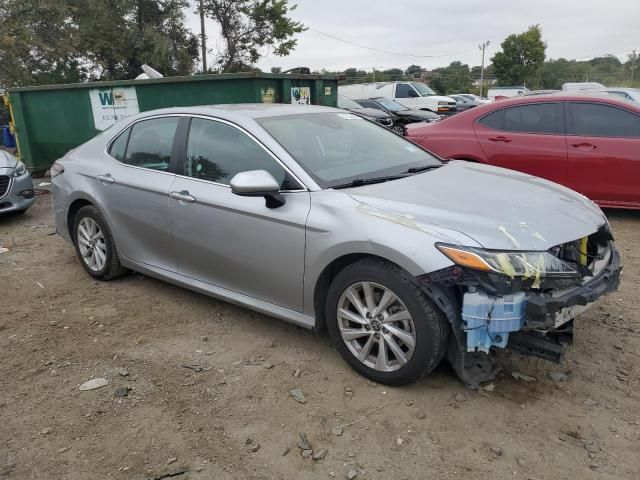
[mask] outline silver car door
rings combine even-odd
[[[174,246],[178,256],[178,272],[188,277],[297,311],[302,311],[306,219],[310,208],[310,195],[302,186],[270,153],[245,132],[227,122],[201,118],[192,118],[186,146],[183,175],[178,175],[170,193],[170,214]],[[229,184],[232,177],[238,172],[260,169],[269,171],[289,193],[282,193],[287,203],[277,208],[267,208],[263,197],[241,197],[232,193]]]
[[[175,272],[176,268],[176,260],[171,247],[171,236],[169,220],[169,191],[175,177],[170,168],[174,139],[181,117],[177,116],[168,116],[142,120],[134,124],[119,135],[108,147],[104,160],[101,164],[102,169],[94,180],[94,194],[112,229],[120,256],[129,260]]]

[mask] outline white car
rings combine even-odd
[[[640,103],[640,90],[635,88],[617,87],[610,87],[601,91],[608,93],[608,94],[617,96],[629,101]]]
[[[562,84],[562,91],[569,92],[584,91],[603,90],[606,88],[603,84],[596,82],[570,82]]]
[[[529,93],[529,89],[523,86],[509,86],[507,87],[492,87],[488,90],[487,95],[488,99],[492,101],[496,99],[496,97],[514,97],[527,94]]]
[[[457,103],[453,98],[445,96],[440,96],[426,84],[419,82],[380,82],[376,83],[370,83],[339,86],[338,90],[340,94],[352,99],[359,99],[378,98],[382,97],[392,99],[410,109],[419,110],[427,110],[438,113],[455,112],[457,109]]]

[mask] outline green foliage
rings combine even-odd
[[[218,55],[217,63],[220,72],[231,72],[242,71],[259,60],[261,56],[260,49],[264,47],[270,47],[273,54],[280,56],[286,56],[295,48],[297,41],[293,36],[305,30],[304,24],[293,20],[287,15],[297,7],[288,5],[288,0],[204,0],[203,7],[204,13],[218,23],[224,43],[224,48]]]
[[[413,76],[413,75],[420,74],[423,68],[417,65],[411,65],[405,70],[405,74]]]
[[[198,53],[198,39],[185,27],[183,10],[187,5],[187,0],[0,0],[0,65],[0,88],[26,85],[76,82],[96,79],[107,80],[135,78],[141,71],[140,66],[145,62],[165,75],[182,75],[192,73]]]
[[[87,72],[77,59],[79,41],[76,27],[68,21],[72,17],[73,10],[66,0],[0,0],[0,88],[7,88],[13,86],[24,86],[40,83],[54,83],[68,79],[81,80],[87,77]]]
[[[631,80],[634,61],[631,54],[628,62],[622,63],[616,56],[609,55],[602,57],[597,57],[587,61],[569,60],[562,58],[545,62],[540,73],[540,86],[545,89],[560,89],[563,83],[570,82],[583,82],[588,81],[601,83],[608,86],[640,86],[637,76]]]
[[[495,54],[491,60],[497,80],[500,85],[532,85],[538,83],[538,74],[545,58],[546,43],[542,39],[542,33],[539,25],[533,25],[524,33],[510,35],[501,43],[502,51]]]
[[[435,69],[428,75],[431,79],[430,86],[437,92],[444,95],[448,94],[465,92],[469,91],[471,84],[471,74],[469,66],[458,61],[453,61],[449,66],[442,68]]]

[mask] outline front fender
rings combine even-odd
[[[452,262],[435,247],[435,243],[439,241],[455,242],[454,238],[446,236],[448,232],[433,226],[423,225],[409,217],[384,211],[356,201],[346,194],[338,196],[324,191],[313,193],[312,205],[307,224],[304,285],[304,314],[314,316],[314,294],[317,282],[325,268],[336,260],[348,255],[359,254],[378,256],[396,264],[414,276],[418,276],[450,266]]]

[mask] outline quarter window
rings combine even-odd
[[[238,173],[253,170],[265,170],[272,174],[282,189],[290,190],[301,188],[287,174],[283,167],[278,164],[264,149],[248,136],[236,128],[221,122],[195,118],[191,120],[184,174],[191,177],[228,185],[233,177]]]
[[[568,103],[571,110],[573,123],[570,134],[582,136],[625,137],[640,138],[640,116],[619,108],[607,105],[591,103]]]
[[[134,124],[131,128],[125,155],[124,156],[123,163],[134,166],[157,170],[168,171],[172,152],[175,133],[179,122],[179,117],[167,117],[141,121]],[[116,142],[121,141],[119,136]],[[112,148],[116,145],[113,143]]]
[[[126,151],[127,144],[131,129],[129,128],[119,135],[112,143],[109,149],[109,153],[112,157],[121,162],[124,160]]]
[[[489,114],[481,118],[478,122],[483,125],[489,128],[497,130],[504,130],[504,109],[500,109]]]

